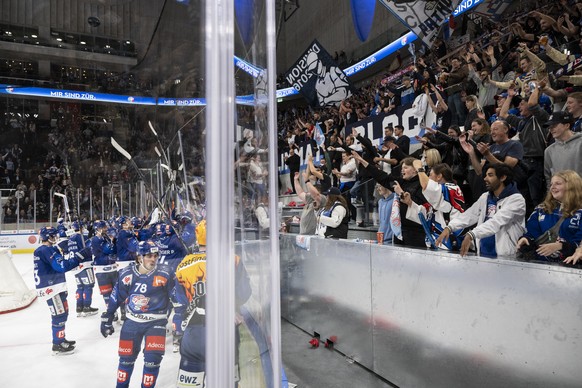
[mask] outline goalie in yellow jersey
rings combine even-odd
[[[180,306],[176,308],[176,312],[183,315],[182,329],[184,333],[180,348],[181,359],[177,383],[177,387],[182,388],[188,387],[205,388],[205,361],[206,347],[205,324],[206,268],[206,221],[202,220],[196,228],[197,243],[200,248],[200,252],[186,255],[177,268],[176,273],[175,294]],[[237,307],[245,303],[251,295],[250,281],[246,270],[239,256],[235,256],[236,271],[235,275],[236,299]],[[235,329],[235,336],[237,353],[240,339],[238,329]],[[237,354],[234,359],[239,359]]]

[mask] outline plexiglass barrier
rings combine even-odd
[[[499,259],[494,260],[475,257],[462,258],[453,254],[316,238],[296,244],[297,235],[281,235],[282,317],[310,333],[318,332],[323,340],[330,339],[337,350],[400,387],[449,387],[454,386],[487,387],[578,387],[582,378],[579,356],[582,352],[581,300],[579,296],[582,291],[582,270]]]
[[[11,187],[0,195],[0,232],[35,231],[64,217],[67,224],[76,219],[86,219],[86,227],[98,219],[113,220],[120,216],[143,217],[149,227],[159,221],[207,223],[191,250],[208,248],[208,283],[199,289],[207,305],[197,310],[202,326],[197,343],[207,343],[208,364],[202,366],[211,386],[234,387],[236,378],[245,387],[277,387],[281,386],[279,343],[279,277],[277,233],[277,192],[276,152],[275,59],[275,4],[271,1],[152,1],[64,2],[27,0],[6,9],[2,16],[6,34],[14,34],[14,40],[0,42],[6,59],[17,61],[19,70],[2,89],[0,103],[7,118],[2,133],[2,145],[11,149],[12,166],[23,170],[1,183]],[[250,237],[267,243],[247,254],[244,245],[234,245]],[[236,294],[246,283],[251,295]],[[24,189],[18,190],[16,176],[24,178]]]

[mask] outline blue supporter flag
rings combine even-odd
[[[325,141],[325,136],[319,124],[317,122],[315,125],[314,141],[315,140],[318,147],[322,147]]]
[[[296,90],[303,95],[311,106],[316,107],[337,106],[344,100],[352,95],[354,88],[344,72],[343,72],[325,49],[317,40],[314,40],[291,68],[287,72],[285,77],[288,83]]]

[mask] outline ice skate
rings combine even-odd
[[[88,306],[83,308],[82,317],[91,316],[97,314],[99,310],[98,308],[94,308],[90,306]]]
[[[76,341],[72,340],[70,341],[66,339],[65,338],[63,342],[68,344],[70,346],[74,346],[76,343]]]
[[[66,355],[73,354],[74,352],[75,346],[66,342],[64,342],[60,344],[53,344],[52,349],[53,355]]]

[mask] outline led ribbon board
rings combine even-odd
[[[170,106],[206,106],[206,98],[174,98],[134,96],[76,91],[74,90],[53,89],[36,87],[24,87],[12,85],[0,84],[0,94],[22,96],[60,99],[93,102],[102,102],[135,105]],[[357,63],[345,69],[344,73],[349,76],[364,70],[419,38],[416,34],[410,32]],[[236,66],[256,79],[264,70],[235,56],[233,61]],[[452,14],[456,16],[466,12],[484,2],[484,0],[463,0]],[[276,90],[276,98],[284,98],[298,93],[293,87]],[[236,97],[237,104],[246,105],[254,105],[254,95]]]

